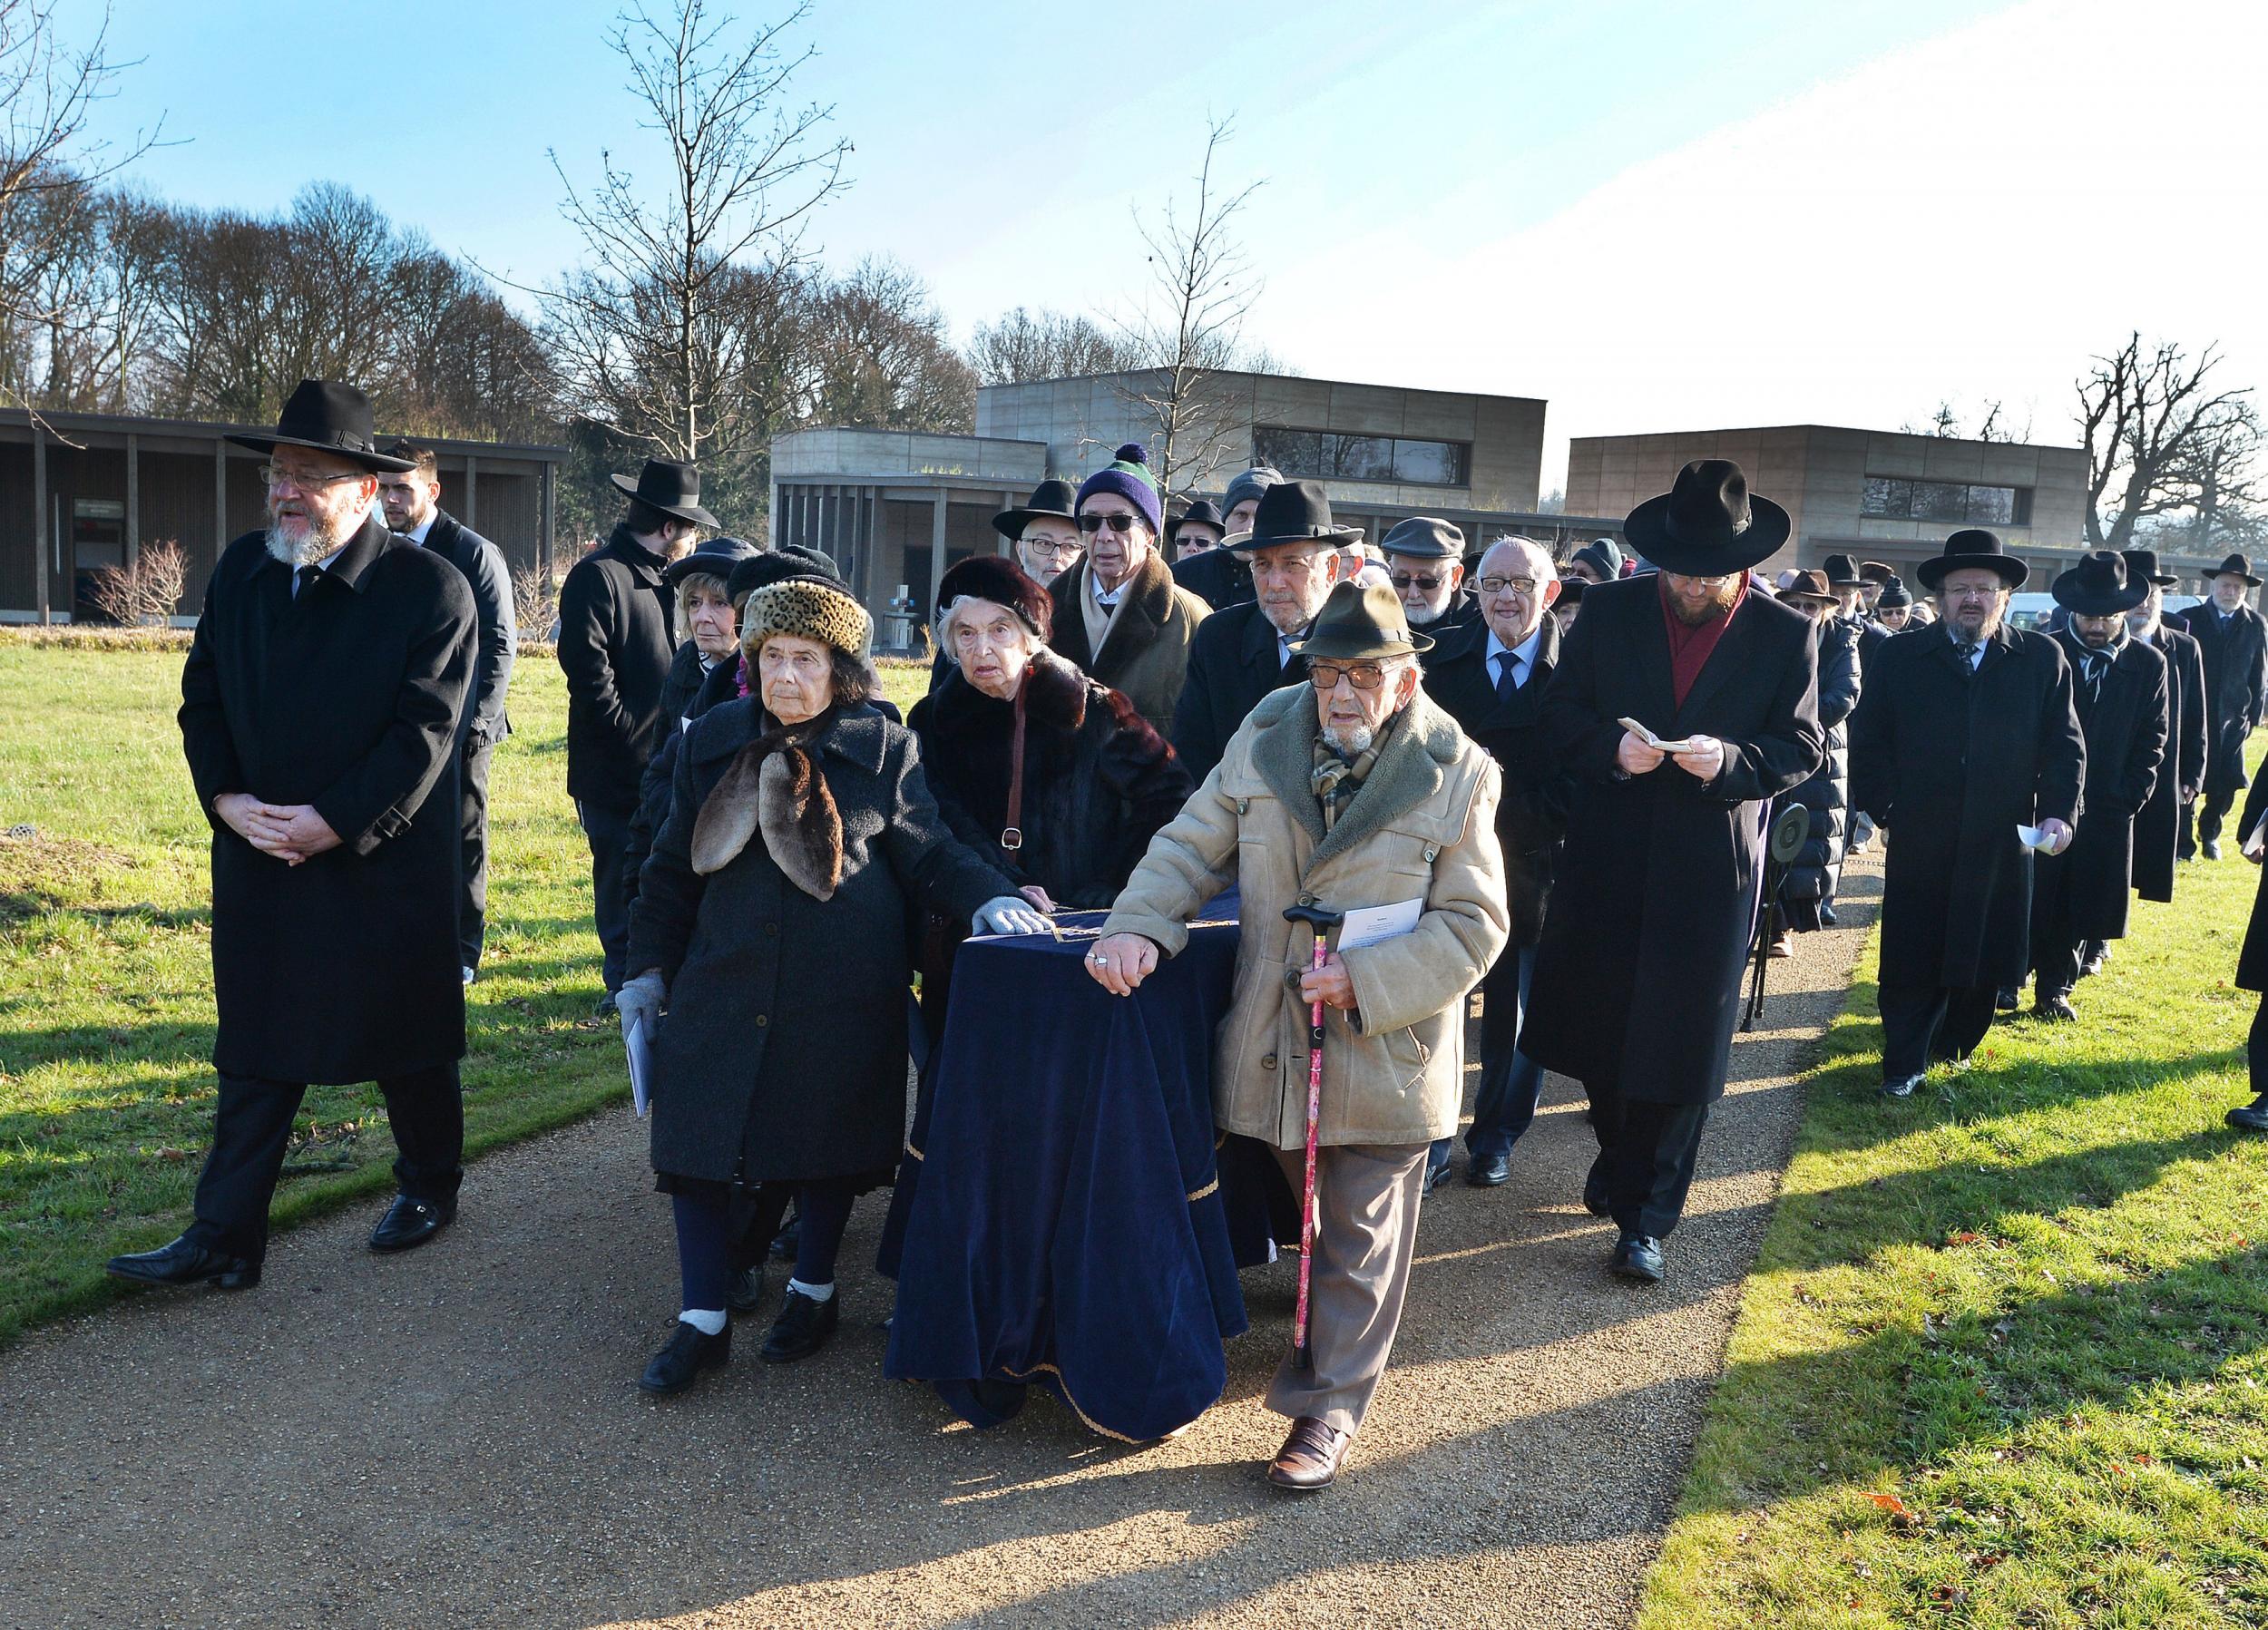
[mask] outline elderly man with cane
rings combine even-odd
[[[1492,760],[1422,695],[1415,657],[1431,643],[1412,631],[1391,588],[1338,584],[1300,647],[1310,681],[1265,697],[1178,817],[1158,833],[1119,899],[1088,961],[1104,988],[1123,996],[1186,943],[1189,919],[1231,879],[1240,885],[1242,931],[1231,1009],[1215,1036],[1214,1098],[1218,1126],[1273,1146],[1288,1178],[1305,1190],[1302,1320],[1269,1391],[1266,1406],[1294,1421],[1266,1475],[1282,1489],[1317,1490],[1335,1479],[1387,1362],[1407,1287],[1429,1143],[1455,1130],[1461,1097],[1463,998],[1496,960],[1508,937],[1503,864],[1494,823],[1500,775]],[[1312,1067],[1319,1003],[1323,1065]]]

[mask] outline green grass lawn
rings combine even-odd
[[[88,1305],[112,1290],[100,1266],[111,1254],[163,1243],[184,1225],[212,1113],[208,829],[197,812],[174,727],[180,651],[54,649],[0,636],[0,827],[36,826],[36,837],[0,837],[0,1343],[30,1323]],[[550,656],[530,651],[516,668],[510,708],[515,728],[492,769],[492,874],[487,955],[470,1002],[471,1051],[465,1069],[468,1148],[476,1153],[627,1098],[617,1029],[590,1017],[601,984],[585,844],[564,791],[564,686]],[[274,1215],[280,1225],[390,1189],[393,1149],[379,1094],[369,1087],[311,1089]],[[889,667],[885,683],[903,706],[919,694],[919,671]],[[320,979],[322,947],[311,945],[302,978]]]
[[[2179,1627],[2268,1625],[2268,1144],[2224,1128],[2224,1111],[2249,1098],[2242,1049],[2257,999],[2229,985],[2259,873],[2236,858],[2183,867],[2175,907],[2143,905],[2107,972],[2078,987],[2079,1026],[2000,1023],[1965,1074],[1938,1072],[1908,1105],[1877,1100],[1880,1039],[1871,954],[1813,1078],[1796,1154],[1752,1279],[1677,1520],[1647,1591],[1641,1630],[1771,1626]]]

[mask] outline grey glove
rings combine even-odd
[[[626,982],[616,994],[615,1006],[626,1030],[635,1018],[651,1035],[660,1019],[667,995],[667,989],[660,970],[651,970]]]
[[[1012,894],[992,898],[978,909],[972,919],[972,932],[976,933],[1017,934],[1036,934],[1049,932],[1049,925],[1045,917],[1031,907],[1021,895]]]

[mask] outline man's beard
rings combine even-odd
[[[337,522],[308,514],[306,519],[306,530],[296,544],[285,535],[272,516],[265,536],[266,548],[271,556],[291,568],[318,563],[337,551],[344,542]]]
[[[2154,607],[2144,610],[2127,613],[2126,620],[2129,637],[2144,640],[2152,639],[2158,630],[2160,623],[2160,610]]]
[[[1330,747],[1343,757],[1352,759],[1369,750],[1376,738],[1376,730],[1366,725],[1350,727],[1343,728],[1325,725],[1321,731],[1322,737]]]
[[[1312,623],[1314,615],[1295,602],[1287,605],[1272,605],[1263,601],[1261,607],[1263,616],[1279,635],[1287,637],[1298,634]],[[1288,618],[1293,620],[1288,627],[1278,619]]]
[[[1681,624],[1687,627],[1697,627],[1729,610],[1742,592],[1745,577],[1736,575],[1724,580],[1706,600],[1696,610],[1689,610],[1684,599],[1673,594],[1667,599],[1673,614]]]
[[[1448,613],[1451,606],[1445,601],[1441,607],[1412,610],[1405,606],[1405,617],[1411,626],[1422,628],[1434,623]]]

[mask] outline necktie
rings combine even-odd
[[[295,599],[308,588],[320,574],[321,567],[310,564],[297,568],[294,592]]]
[[[1513,698],[1519,688],[1520,680],[1520,660],[1518,653],[1507,650],[1499,654],[1495,659],[1499,669],[1496,689],[1499,701],[1508,702]]]

